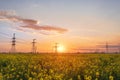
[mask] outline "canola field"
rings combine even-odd
[[[0,57],[0,80],[120,80],[120,54],[2,54],[1,52]]]

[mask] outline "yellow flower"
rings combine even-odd
[[[114,80],[114,77],[110,75],[109,78],[109,80]]]

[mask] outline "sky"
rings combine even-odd
[[[12,38],[14,32],[16,35],[16,51],[21,52],[21,51],[30,52],[32,48],[32,39],[36,39],[37,44],[36,42],[37,50],[39,52],[53,52],[53,49],[55,45],[55,43],[59,43],[59,46],[64,47],[65,52],[89,51],[93,51],[97,50],[104,51],[105,45],[107,43],[108,43],[111,51],[119,51],[120,41],[120,0],[0,0],[0,50],[1,52],[6,51],[10,51]]]

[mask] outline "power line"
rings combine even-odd
[[[11,39],[11,36],[5,33],[1,32],[0,31],[0,35],[5,38]],[[29,41],[26,40],[18,37],[17,39],[19,40],[16,42],[21,43],[25,43]]]
[[[10,36],[6,35],[7,34],[0,33],[1,37],[8,38],[10,39]]]
[[[0,34],[8,36],[10,35],[2,32],[0,32]]]
[[[4,39],[4,38],[11,39],[10,37],[7,37],[7,36],[3,36],[4,35],[0,36],[0,39]],[[0,34],[1,35],[1,34]]]

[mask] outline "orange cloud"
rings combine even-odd
[[[28,24],[38,24],[38,21],[30,19],[21,19],[22,22]]]
[[[53,31],[57,31],[59,33],[63,33],[67,31],[66,29],[56,27],[44,25],[43,26],[35,25],[24,25],[26,26],[22,26],[20,27],[26,28],[30,28],[36,30],[40,30]]]
[[[25,19],[21,17],[14,15],[13,12],[5,11],[0,11],[0,20],[6,20],[11,21],[15,23],[19,23],[19,28],[23,28],[21,29],[16,28],[18,29],[16,30],[21,30],[22,32],[24,28],[31,29],[38,31],[42,30],[47,31],[55,31],[59,33],[63,33],[69,30],[62,28],[48,25],[42,25],[38,24],[39,21],[31,19]]]

